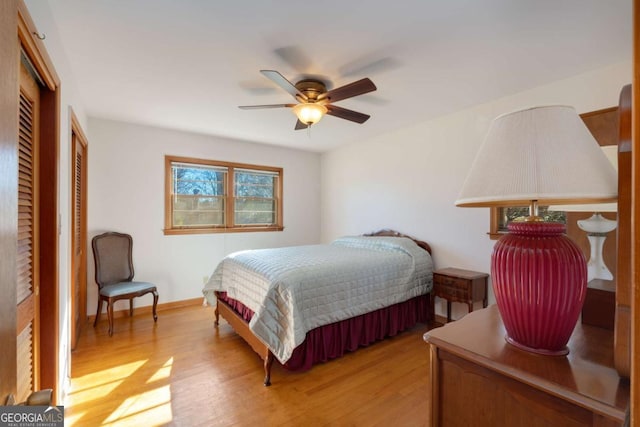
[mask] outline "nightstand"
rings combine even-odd
[[[612,281],[598,279],[594,279],[588,283],[581,318],[583,324],[605,328],[613,331],[615,326],[616,282]]]
[[[469,313],[473,311],[473,305],[474,301],[482,301],[486,309],[488,302],[488,274],[479,272],[455,268],[445,268],[434,271],[433,277],[434,285],[434,295],[443,298],[447,300],[447,322],[451,322],[451,302],[457,302],[466,303],[469,309]]]

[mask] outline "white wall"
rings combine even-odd
[[[108,230],[131,233],[134,243],[135,279],[153,282],[157,285],[161,303],[202,297],[203,277],[210,275],[219,261],[228,254],[236,250],[319,243],[320,237],[320,154],[228,139],[92,118],[89,120],[88,179],[88,238]],[[164,235],[164,155],[173,155],[279,167],[283,168],[283,194],[284,231],[189,235]],[[94,314],[97,302],[97,288],[94,284],[93,257],[89,255],[88,312]],[[151,297],[136,299],[136,306],[151,305]],[[125,301],[121,308],[128,307]],[[90,243],[87,250],[91,254]]]
[[[71,264],[71,244],[70,189],[72,178],[70,166],[71,154],[71,137],[70,108],[72,108],[82,127],[86,131],[86,115],[82,102],[75,86],[75,80],[63,47],[60,41],[57,27],[52,17],[48,4],[38,0],[24,0],[29,12],[39,32],[46,36],[43,42],[61,82],[60,88],[59,157],[59,190],[58,199],[60,232],[58,249],[59,253],[59,274],[58,278],[59,294],[59,349],[58,384],[62,385],[58,389],[58,401],[63,401],[70,370],[70,332],[69,328],[70,316],[70,306],[68,302],[70,290]],[[45,300],[40,303],[45,304]]]
[[[329,241],[340,235],[362,233],[388,227],[414,236],[432,244],[435,268],[456,267],[490,272],[490,257],[494,242],[487,235],[489,228],[489,208],[456,208],[454,204],[470,166],[493,118],[500,114],[533,105],[570,104],[580,113],[616,106],[622,86],[631,82],[631,61],[597,70],[480,105],[443,117],[421,123],[326,153],[322,157],[322,241]],[[454,318],[466,314],[466,306],[454,304]],[[436,309],[439,314],[446,312],[442,301]],[[490,303],[495,301],[490,291]],[[580,167],[569,163],[567,167]]]
[[[109,228],[133,234],[137,278],[157,282],[162,303],[201,296],[202,277],[209,275],[218,261],[226,254],[239,249],[327,242],[340,235],[354,234],[390,227],[426,240],[433,245],[436,267],[455,266],[488,271],[492,242],[487,238],[488,210],[455,208],[453,203],[491,120],[500,113],[531,105],[555,103],[571,104],[583,112],[616,105],[620,87],[631,80],[631,62],[616,65],[418,124],[322,155],[267,146],[95,119],[88,121],[48,4],[39,0],[24,0],[39,31],[46,34],[45,45],[61,80],[59,202],[61,231],[59,243],[59,329],[60,333],[59,384],[64,385],[70,367],[69,334],[70,232],[71,228],[69,188],[71,184],[69,107],[73,108],[89,140],[89,236]],[[163,157],[164,153],[239,162],[281,166],[285,169],[284,232],[217,234],[190,236],[163,236]],[[96,288],[93,283],[91,256],[89,257],[88,310],[92,314],[96,305]],[[457,307],[454,317],[464,313],[464,309]]]

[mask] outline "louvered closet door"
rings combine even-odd
[[[18,224],[17,293],[17,401],[24,401],[28,395],[39,387],[38,345],[39,337],[39,288],[37,234],[38,215],[37,196],[38,189],[37,164],[37,155],[39,120],[39,87],[25,68],[21,65],[20,81],[19,120],[19,131]]]
[[[73,235],[72,246],[72,284],[71,288],[72,296],[72,314],[71,349],[75,349],[82,325],[86,322],[86,254],[85,250],[86,244],[86,151],[85,142],[73,128],[72,130],[72,151],[73,171],[72,194],[73,199],[72,210]]]

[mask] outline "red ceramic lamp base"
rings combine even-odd
[[[495,245],[492,256],[492,280],[494,292],[507,334],[507,341],[521,349],[540,354],[551,355],[566,355],[569,350],[566,345],[575,327],[585,298],[587,285],[587,267],[584,255],[578,246],[564,234],[565,224],[540,222],[514,222],[509,225],[509,233],[501,238]]]

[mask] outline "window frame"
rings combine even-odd
[[[491,240],[495,240],[499,239],[502,235],[506,234],[506,231],[500,229],[500,219],[503,214],[503,209],[506,207],[490,207],[490,231],[486,234],[488,234]]]
[[[165,222],[163,231],[165,235],[203,234],[216,233],[271,231],[284,231],[283,220],[283,168],[277,167],[204,159],[169,155],[165,155]],[[172,167],[173,163],[192,164],[196,167],[201,166],[210,166],[227,168],[227,176],[224,184],[225,224],[221,226],[195,227],[187,227],[183,228],[173,226],[172,194],[173,186]],[[276,202],[276,223],[268,225],[235,225],[235,173],[236,169],[244,171],[250,170],[258,172],[267,172],[277,174],[277,184],[274,189],[274,198]]]
[[[498,207],[490,207],[490,232],[488,233],[489,237],[493,240],[497,240],[503,235],[508,233],[507,229],[503,227],[501,229],[501,217],[505,215],[504,210],[511,208],[529,208],[526,206],[502,206]],[[540,208],[546,207],[548,206],[540,206]],[[566,220],[566,212],[565,214],[565,222]]]

